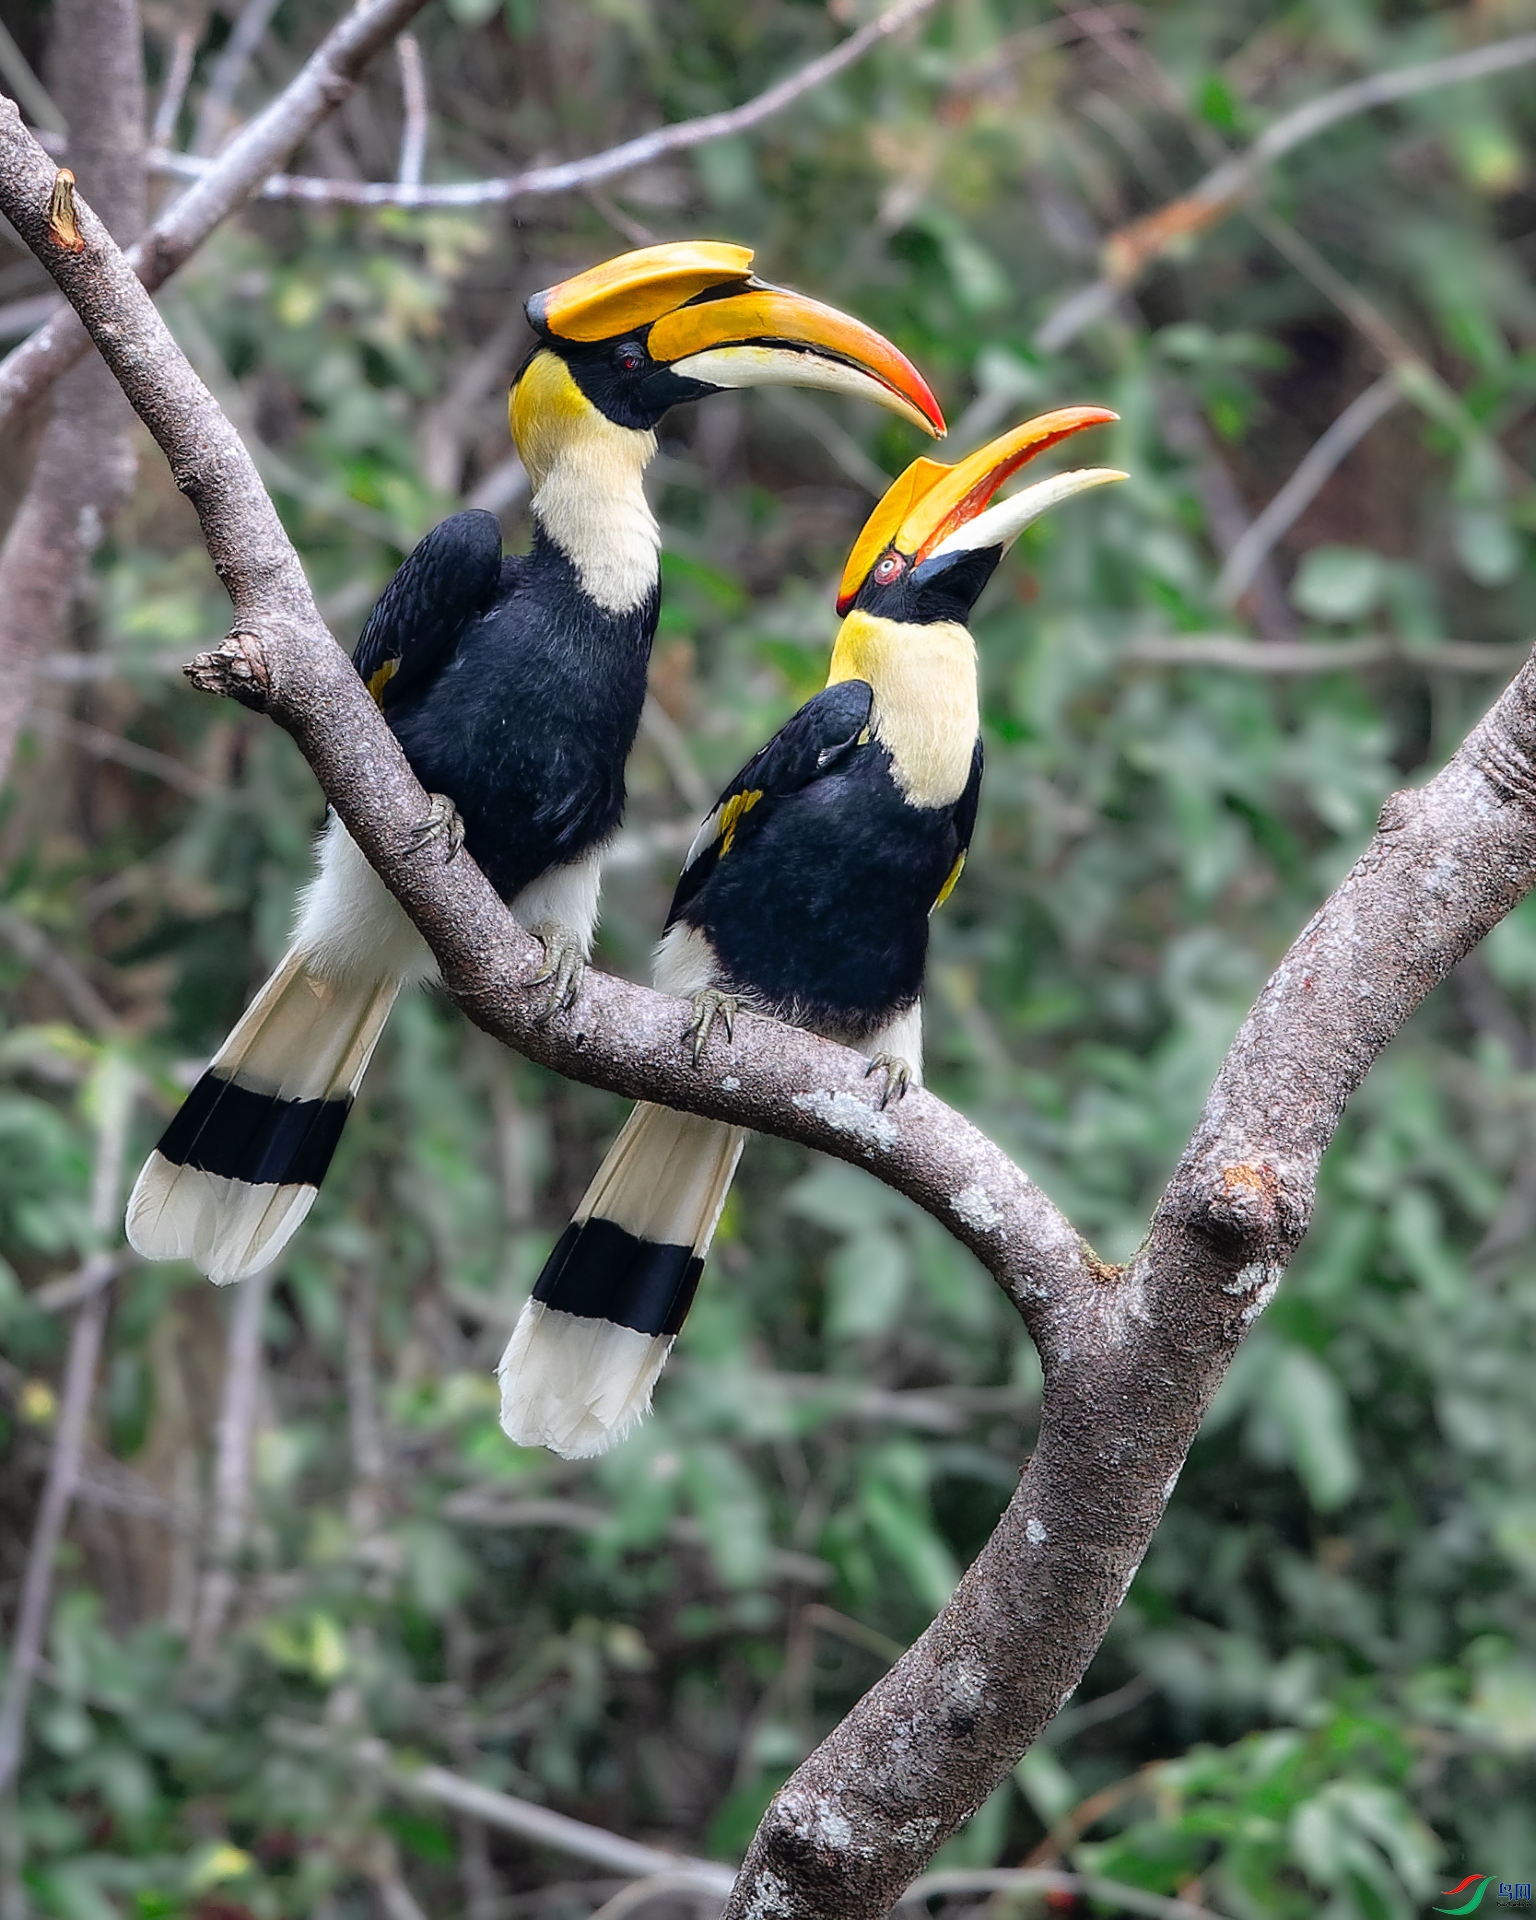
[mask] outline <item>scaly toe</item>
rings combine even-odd
[[[913,1074],[910,1064],[896,1055],[882,1053],[874,1056],[866,1069],[866,1079],[872,1076],[878,1071],[885,1073],[885,1083],[878,1104],[882,1111],[892,1102],[900,1102],[912,1082]]]
[[[539,935],[545,950],[545,966],[534,976],[532,984],[550,983],[549,993],[534,1023],[542,1027],[571,1008],[579,997],[587,968],[586,955],[577,943],[552,935]]]
[[[463,848],[466,832],[462,818],[451,799],[441,794],[431,794],[428,816],[412,833],[409,843],[410,851],[419,851],[439,838],[446,839],[447,845],[444,864],[453,862]]]
[[[734,1038],[734,1021],[739,1008],[739,997],[708,987],[691,997],[696,1019],[685,1031],[684,1039],[692,1038],[692,1060],[696,1069],[700,1064],[706,1043],[717,1019],[724,1025],[728,1045]]]

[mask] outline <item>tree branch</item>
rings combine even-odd
[[[227,217],[248,200],[279,165],[347,98],[367,62],[417,14],[426,0],[359,0],[359,4],[334,28],[285,90],[237,136],[190,190],[160,217],[130,254],[130,262],[151,292],[163,284]],[[45,324],[0,363],[0,430],[86,353],[90,338],[71,312]]]
[[[1041,352],[1058,352],[1111,309],[1117,297],[1170,249],[1213,227],[1243,203],[1265,170],[1289,152],[1342,121],[1418,93],[1512,70],[1536,60],[1536,33],[1527,33],[1437,60],[1366,77],[1307,102],[1274,122],[1247,149],[1216,164],[1193,190],[1112,235],[1104,249],[1104,271],[1097,281],[1068,295],[1036,330],[1033,343]]]
[[[823,55],[740,106],[661,127],[597,154],[490,179],[428,185],[407,178],[403,163],[396,182],[368,182],[275,173],[260,186],[263,197],[315,204],[420,207],[464,207],[506,203],[581,189],[644,167],[665,156],[747,131],[849,68],[875,46],[929,11],[938,0],[901,0]],[[192,180],[206,177],[206,166],[195,157],[159,149],[150,158],[155,169]]]
[[[82,316],[198,512],[206,546],[235,606],[235,632],[189,670],[195,683],[266,712],[293,735],[341,818],[431,944],[450,995],[485,1031],[572,1078],[816,1146],[906,1192],[973,1250],[1020,1310],[1042,1354],[1044,1384],[1038,1445],[994,1534],[930,1628],[801,1767],[767,1813],[726,1909],[739,1920],[860,1920],[885,1912],[941,1842],[973,1812],[1071,1696],[1124,1596],[1163,1512],[1204,1411],[1244,1333],[1268,1301],[1309,1220],[1319,1158],[1360,1078],[1423,997],[1536,882],[1536,669],[1529,662],[1446,769],[1419,792],[1394,795],[1363,858],[1298,939],[1239,1033],[1137,1257],[1122,1270],[1099,1263],[1047,1197],[991,1141],[929,1093],[914,1090],[890,1113],[873,1106],[862,1056],[769,1020],[742,1018],[735,1041],[694,1070],[682,1042],[690,1010],[658,994],[594,974],[573,1011],[541,1029],[533,980],[542,951],[510,918],[471,861],[410,843],[428,805],[391,732],[327,630],[249,457],[87,205],[79,210],[84,252],[59,254],[46,238],[53,168],[9,108],[0,110],[0,205]]]
[[[1241,599],[1277,543],[1304,512],[1343,460],[1403,398],[1396,372],[1388,372],[1358,394],[1321,435],[1295,469],[1228,552],[1212,595],[1222,605],[1231,608]]]

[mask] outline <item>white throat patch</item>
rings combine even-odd
[[[580,392],[565,363],[548,350],[535,356],[511,394],[513,435],[533,485],[531,511],[545,532],[575,566],[582,589],[603,609],[614,614],[634,611],[654,589],[658,578],[659,528],[644,494],[643,475],[657,449],[653,431],[620,427],[609,420]]]

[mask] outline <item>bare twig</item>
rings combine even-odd
[[[1305,511],[1342,461],[1403,397],[1396,373],[1388,373],[1363,390],[1326,429],[1283,485],[1234,544],[1215,583],[1214,596],[1223,605],[1231,607],[1242,598],[1275,545]]]
[[[1372,76],[1343,86],[1280,117],[1247,149],[1222,161],[1189,193],[1113,235],[1105,247],[1105,269],[1098,281],[1067,296],[1036,330],[1033,343],[1042,352],[1059,352],[1087,327],[1110,311],[1118,294],[1172,248],[1209,229],[1243,203],[1264,171],[1289,152],[1344,120],[1417,93],[1517,69],[1536,60],[1536,33],[1528,33],[1430,62]]]
[[[77,1022],[87,1030],[101,1037],[112,1037],[121,1030],[117,1015],[73,961],[60,951],[41,929],[12,907],[0,905],[0,938],[4,939],[20,957],[46,977]]]
[[[0,1796],[8,1791],[20,1765],[27,1709],[50,1614],[54,1567],[78,1481],[91,1399],[108,1309],[106,1289],[98,1289],[81,1307],[72,1325],[49,1469],[29,1551],[4,1691],[0,1698]]]
[[[706,1860],[671,1854],[490,1788],[434,1765],[412,1766],[399,1759],[382,1740],[368,1739],[345,1745],[320,1730],[277,1721],[268,1725],[268,1734],[276,1743],[301,1751],[332,1755],[379,1777],[388,1790],[465,1814],[489,1826],[627,1878],[680,1873],[725,1897],[736,1879],[730,1867]]]
[[[135,744],[108,730],[47,710],[39,710],[30,717],[33,728],[55,735],[93,758],[108,761],[158,780],[193,799],[229,802],[239,797],[232,790],[200,774],[172,756]]]
[[[156,221],[129,257],[135,271],[150,290],[160,287],[221,223],[249,199],[269,175],[346,99],[368,61],[414,17],[426,0],[361,0],[331,32],[281,95],[232,141],[189,191]],[[0,362],[0,429],[86,353],[89,338],[72,313],[47,324]]]
[[[264,197],[316,204],[422,207],[459,207],[498,204],[580,190],[648,165],[665,156],[746,132],[849,68],[874,47],[928,12],[938,0],[900,0],[825,54],[740,106],[656,129],[600,153],[499,178],[434,185],[413,185],[403,182],[363,182],[273,173],[260,188]],[[196,157],[158,150],[150,157],[157,170],[197,179],[204,172]]]
[[[252,58],[268,28],[280,0],[245,0],[226,43],[215,61],[201,103],[191,149],[197,155],[213,154],[222,140],[232,115],[234,100]]]
[[[75,1271],[33,1289],[26,1296],[28,1307],[47,1313],[60,1313],[79,1306],[109,1285],[127,1266],[130,1257],[125,1251],[112,1254],[95,1253],[89,1256]]]
[[[1137,664],[1181,667],[1210,667],[1248,673],[1288,676],[1355,670],[1388,663],[1421,670],[1504,677],[1519,668],[1531,649],[1494,643],[1450,642],[1418,648],[1386,636],[1330,641],[1269,642],[1261,645],[1238,635],[1149,635],[1130,641],[1119,658]]]
[[[0,20],[0,77],[38,128],[62,135],[68,129],[65,117],[33,70],[7,27]]]
[[[91,1399],[109,1307],[108,1279],[117,1266],[117,1256],[103,1252],[93,1257],[103,1278],[86,1292],[72,1325],[48,1471],[28,1555],[0,1709],[0,1800],[7,1795],[20,1767],[31,1688],[38,1671],[51,1610],[53,1579],[57,1556],[81,1476]],[[114,1223],[119,1203],[123,1154],[131,1113],[134,1082],[123,1070],[109,1068],[97,1078],[96,1148],[93,1159],[90,1212],[93,1231],[104,1236]]]
[[[176,128],[192,72],[199,38],[199,31],[189,24],[176,28],[166,74],[150,133],[150,141],[153,148],[167,147],[174,139]]]
[[[404,119],[397,175],[398,182],[402,187],[415,188],[421,183],[429,126],[429,107],[425,69],[419,42],[414,34],[402,33],[395,42],[400,76]]]
[[[429,942],[449,994],[478,1025],[533,1059],[585,1082],[819,1147],[908,1194],[975,1252],[1020,1313],[1040,1350],[1044,1379],[1038,1441],[996,1530],[927,1631],[798,1769],[766,1814],[726,1907],[735,1920],[772,1908],[776,1920],[868,1920],[887,1911],[942,1841],[972,1814],[1071,1696],[1131,1584],[1210,1400],[1241,1339],[1273,1295],[1309,1221],[1320,1158],[1369,1065],[1429,992],[1536,883],[1536,665],[1528,663],[1442,772],[1418,791],[1393,794],[1360,861],[1303,930],[1238,1034],[1138,1253],[1124,1269],[1100,1262],[1057,1209],[996,1145],[925,1090],[884,1113],[874,1105],[863,1057],[794,1028],[742,1016],[729,1049],[696,1068],[682,1042],[691,1010],[658,994],[592,973],[572,1010],[541,1027],[540,946],[514,923],[467,855],[448,864],[415,834],[428,803],[377,707],[320,620],[305,578],[246,452],[86,203],[78,210],[85,251],[49,254],[46,207],[55,169],[11,111],[0,107],[0,208],[56,277],[172,465],[234,604],[235,632],[190,669],[195,683],[265,712],[292,733],[345,825]],[[676,1863],[654,1855],[620,1871],[670,1871]]]
[[[270,1284],[270,1269],[246,1280],[235,1290],[228,1321],[225,1370],[217,1427],[213,1493],[211,1559],[202,1586],[192,1638],[193,1658],[205,1658],[219,1641],[237,1590],[237,1561],[244,1544],[249,1517],[251,1465],[260,1399],[262,1360],[262,1325]]]

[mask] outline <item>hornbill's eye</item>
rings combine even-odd
[[[888,584],[897,579],[904,570],[905,562],[902,556],[893,550],[886,553],[879,561],[873,570],[872,578],[878,584]]]
[[[636,341],[621,342],[613,351],[613,363],[616,369],[623,373],[636,373],[646,364],[647,357],[643,348]]]

